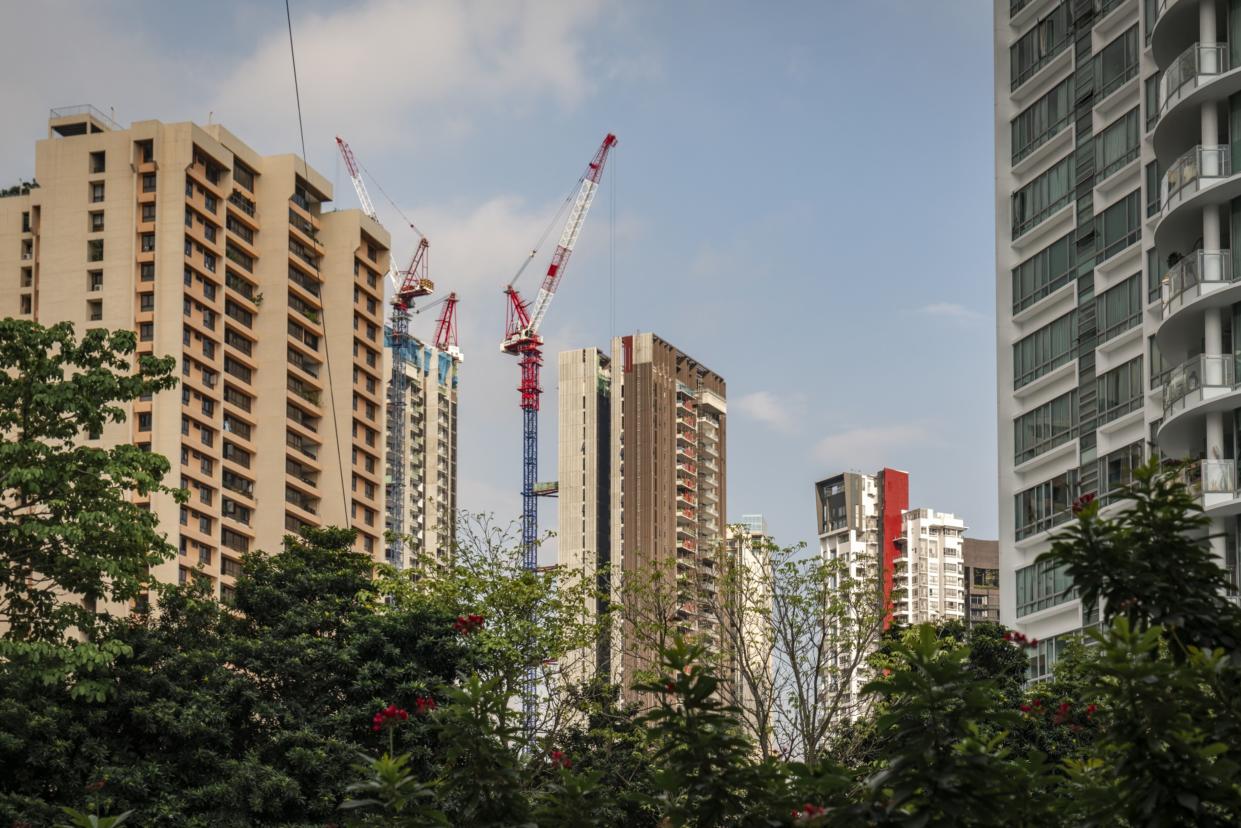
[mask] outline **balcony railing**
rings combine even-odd
[[[235,191],[228,198],[229,203],[235,205],[243,212],[252,217],[256,216],[256,210],[254,202]]]
[[[1207,251],[1199,250],[1182,259],[1167,272],[1163,279],[1162,316],[1164,320],[1205,291],[1210,292],[1212,286],[1228,283],[1233,280],[1230,251]]]
[[[1230,148],[1226,146],[1200,146],[1193,148],[1176,161],[1165,175],[1162,185],[1162,200],[1165,210],[1188,195],[1195,193],[1204,185],[1200,182],[1223,178],[1231,174]]]
[[[1232,355],[1201,355],[1190,359],[1170,371],[1165,386],[1163,408],[1165,420],[1182,411],[1190,404],[1201,399],[1203,390],[1208,388],[1231,389],[1235,384],[1235,361]]]
[[[1228,44],[1203,45],[1196,43],[1183,52],[1165,71],[1159,81],[1158,97],[1160,118],[1185,94],[1195,89],[1210,77],[1226,72],[1229,68]]]
[[[1186,465],[1180,475],[1181,480],[1194,494],[1233,494],[1236,489],[1235,460],[1199,460]]]

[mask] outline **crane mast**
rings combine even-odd
[[[505,337],[501,345],[502,352],[518,356],[520,372],[520,408],[523,416],[522,505],[521,541],[523,564],[528,571],[537,570],[537,537],[538,527],[536,487],[538,462],[538,415],[541,391],[542,341],[539,329],[565,270],[593,201],[608,155],[617,142],[616,135],[608,133],[582,177],[578,192],[532,310],[511,283],[506,287],[507,307]],[[528,668],[523,687],[523,707],[528,731],[533,732],[536,699],[535,695],[536,673],[533,665]]]

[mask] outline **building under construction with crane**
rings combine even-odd
[[[454,543],[457,500],[457,397],[458,369],[463,357],[457,341],[455,292],[418,307],[415,302],[434,293],[435,286],[429,275],[429,241],[390,198],[392,206],[419,239],[406,268],[388,272],[393,288],[390,323],[385,326],[383,368],[387,380],[385,394],[384,490],[386,543],[385,560],[399,568],[419,568],[431,571],[450,562]],[[346,140],[336,138],[363,212],[378,222],[377,212],[362,176],[363,169]],[[427,341],[411,333],[411,316],[439,306],[440,311],[433,338]]]

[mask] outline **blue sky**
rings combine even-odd
[[[361,161],[432,240],[432,278],[462,296],[461,499],[464,508],[516,517],[520,453],[516,364],[498,353],[504,307],[501,291],[608,130],[621,139],[577,251],[543,328],[547,344],[541,478],[555,476],[555,351],[605,343],[613,331],[653,330],[727,378],[729,402],[729,514],[762,512],[780,543],[815,540],[812,481],[843,470],[895,466],[910,471],[913,504],[958,513],[980,537],[996,537],[994,261],[991,5],[985,0],[842,0],[801,3],[406,2],[371,0],[350,4],[292,0],[310,162],[337,183],[338,205],[357,205],[334,150],[335,134],[349,139]],[[49,106],[91,102],[124,123],[148,118],[221,122],[262,153],[290,152],[299,146],[282,2],[173,4],[117,1],[88,4],[51,2],[0,6],[0,31],[15,33],[0,60],[6,127],[0,135],[0,182],[28,176]],[[414,239],[372,187],[402,258]],[[552,249],[548,245],[521,284],[530,295]],[[429,336],[433,318],[415,319],[415,330]],[[555,529],[554,508],[544,508],[542,528]]]

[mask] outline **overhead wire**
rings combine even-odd
[[[549,222],[535,246],[530,252],[525,260],[506,286],[511,288],[521,276],[530,262],[537,256],[538,252],[552,231],[571,204],[575,195],[581,187],[581,183],[585,176],[583,174],[574,185],[560,205],[558,209]]]
[[[615,235],[616,213],[616,159],[614,155],[610,171],[610,213],[609,246],[610,333],[610,338],[614,338],[616,334],[616,252]]]
[[[340,433],[334,397],[335,386],[332,377],[330,340],[328,335],[326,307],[320,316],[324,334],[324,356],[328,388],[328,402],[337,450],[337,464],[340,480],[345,526],[351,528],[351,514],[348,491],[345,482],[343,450],[340,440]],[[294,41],[289,0],[285,0],[286,13],[299,133],[302,153],[303,178],[309,183],[309,177],[302,109],[300,101],[300,88],[297,71]],[[322,286],[324,281],[317,259],[313,265],[320,287],[320,300],[322,304]]]

